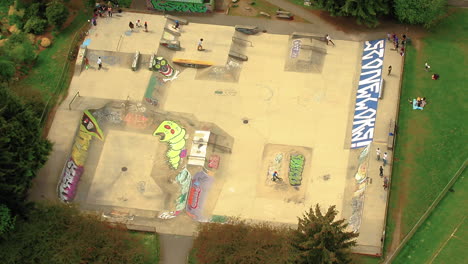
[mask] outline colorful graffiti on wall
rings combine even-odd
[[[291,186],[297,186],[301,185],[302,179],[302,173],[304,166],[305,159],[303,155],[297,154],[299,155],[291,155],[290,159],[289,168],[289,172],[288,176],[289,178],[289,182]]]
[[[166,155],[168,157],[170,166],[174,169],[178,168],[181,157],[181,153],[186,143],[185,137],[186,133],[186,129],[182,128],[176,123],[172,121],[163,121],[154,132],[152,136],[159,136],[161,142],[167,142],[169,145],[169,149]]]
[[[354,232],[358,232],[361,224],[362,214],[364,202],[365,195],[364,195],[367,185],[368,154],[369,153],[370,145],[367,146],[361,153],[359,157],[358,169],[355,175],[355,190],[353,194],[352,203],[351,201],[352,207],[352,213],[349,219],[349,223]]]
[[[200,171],[195,174],[192,180],[186,208],[187,208],[187,214],[194,219],[198,221],[208,221],[203,214],[203,206],[209,190],[214,180],[214,178],[210,176],[203,171]]]
[[[179,72],[180,71],[178,71],[172,67],[166,59],[162,57],[155,57],[153,61],[152,62],[152,68],[160,73],[164,76],[163,80],[164,82],[173,80],[178,77]]]
[[[151,0],[151,6],[155,9],[161,11],[168,11],[183,12],[204,13],[210,11],[205,4],[201,3],[179,2],[155,0]]]
[[[81,118],[80,129],[76,137],[73,145],[71,154],[65,165],[61,175],[61,179],[58,186],[58,192],[59,198],[63,201],[68,202],[72,201],[76,194],[76,191],[80,178],[84,171],[84,167],[88,154],[88,150],[92,137],[95,137],[103,141],[103,133],[96,120],[90,112],[86,110]]]
[[[165,212],[161,213],[158,217],[162,219],[171,219],[175,217],[181,213],[185,208],[187,203],[189,190],[190,189],[191,179],[191,175],[188,170],[185,168],[176,176],[176,181],[179,185],[180,189],[180,193],[175,202],[175,211]]]

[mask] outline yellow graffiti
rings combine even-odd
[[[169,143],[169,149],[166,155],[168,157],[170,166],[175,169],[177,169],[179,165],[181,159],[180,154],[186,143],[185,139],[186,131],[184,128],[182,128],[176,123],[172,121],[163,121],[154,132],[153,135],[160,137],[160,141]]]

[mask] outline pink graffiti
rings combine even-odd
[[[75,197],[78,184],[80,177],[84,172],[84,168],[81,166],[76,165],[76,164],[72,157],[70,157],[66,164],[62,174],[62,180],[59,186],[59,194],[60,198],[64,201],[71,201]]]

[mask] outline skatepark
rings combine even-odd
[[[368,43],[344,40],[332,40],[336,45],[328,45],[321,35],[292,32],[288,35],[272,34],[260,31],[252,35],[242,34],[235,27],[192,23],[183,24],[173,33],[173,20],[160,15],[124,13],[111,19],[101,19],[96,27],[90,29],[80,52],[68,95],[57,112],[48,137],[55,143],[50,160],[43,170],[61,200],[78,203],[85,209],[102,212],[104,217],[125,219],[126,223],[155,226],[156,230],[192,235],[194,224],[183,223],[212,221],[216,217],[236,217],[253,221],[266,221],[282,225],[296,225],[298,216],[317,203],[323,208],[334,205],[340,213],[338,217],[352,220],[351,228],[359,232],[358,253],[380,254],[385,217],[387,193],[382,189],[383,179],[377,175],[378,165],[373,156],[377,147],[387,152],[388,126],[396,110],[397,86],[400,80],[401,57],[388,46],[381,45],[385,40]],[[365,52],[379,45],[382,61],[380,72],[391,64],[394,70],[393,75],[381,74],[379,107],[375,106],[376,120],[372,124],[373,143],[369,145],[366,140],[356,141],[362,131],[356,128],[357,120],[364,115],[357,102],[369,95],[358,91],[366,68],[365,59],[374,56]],[[148,33],[142,28],[130,30],[127,23],[138,19],[149,22]],[[292,177],[293,158],[301,160],[298,172]],[[178,42],[177,48],[173,49],[160,45],[161,41]],[[204,67],[185,67],[174,62],[182,60]],[[203,38],[203,51],[196,50],[199,38]],[[272,180],[272,172],[277,172],[280,180]],[[101,70],[96,63],[100,56],[103,63]],[[85,66],[84,57],[89,59],[89,67]],[[171,230],[175,222],[179,227]]]

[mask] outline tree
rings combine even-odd
[[[32,180],[36,175],[36,171],[43,166],[51,149],[51,143],[41,137],[42,131],[38,117],[32,109],[21,102],[20,99],[4,87],[0,87],[0,122],[0,203],[5,205],[11,210],[12,215],[23,214],[27,207],[25,199]]]
[[[36,59],[37,55],[35,51],[35,48],[30,41],[25,33],[21,32],[14,34],[10,36],[1,49],[2,53],[8,58],[12,61],[16,63],[31,63]]]
[[[30,33],[34,33],[32,34],[38,35],[42,34],[45,30],[47,25],[47,20],[39,18],[40,17],[33,17],[29,18],[23,28],[25,32]]]
[[[349,254],[349,248],[356,244],[355,238],[358,237],[358,234],[345,231],[348,225],[344,219],[338,220],[334,220],[338,212],[336,211],[335,206],[329,207],[325,215],[323,215],[318,204],[317,204],[314,212],[313,208],[304,214],[302,218],[299,218],[298,227],[293,233],[292,238],[292,245],[297,251],[297,263],[338,264],[350,263]]]
[[[27,220],[18,220],[15,231],[8,234],[5,240],[0,242],[0,258],[3,264],[21,263],[26,264],[68,264],[72,263],[115,264],[139,264],[148,263],[148,256],[150,255],[142,241],[133,236],[121,225],[112,226],[99,220],[97,216],[80,214],[77,208],[62,204],[37,204],[27,215]]]
[[[6,82],[10,80],[14,75],[16,71],[16,69],[14,63],[6,59],[0,59],[0,80],[4,82],[6,81]]]
[[[286,263],[292,263],[292,254],[288,239],[289,230],[282,228],[276,228],[264,223],[250,225],[242,221],[238,222],[224,224],[216,223],[208,223],[200,225],[198,235],[194,242],[194,248],[196,252],[197,263],[202,264],[211,264],[215,263],[232,264],[246,264],[269,263],[281,264]]]
[[[372,27],[376,26],[378,22],[377,18],[382,15],[389,13],[390,9],[390,0],[317,0],[315,2],[315,6],[328,12],[333,16],[351,16],[356,17],[359,24],[365,24]]]
[[[438,18],[439,18],[445,13],[447,5],[447,0],[394,0],[395,16],[402,22],[412,24],[421,24],[428,28],[429,27],[435,24]]]
[[[13,228],[14,224],[16,219],[11,214],[10,210],[5,205],[1,204],[0,205],[0,238],[4,236],[4,234],[5,234]]]
[[[57,27],[58,27],[62,26],[65,21],[67,20],[69,13],[68,9],[66,7],[62,2],[56,1],[52,1],[47,5],[46,12],[46,16],[49,23]]]

